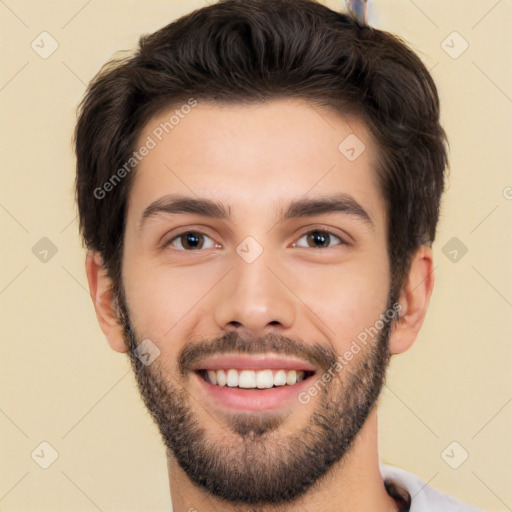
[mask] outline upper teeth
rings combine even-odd
[[[266,369],[260,370],[240,370],[232,369],[222,370],[208,370],[207,375],[209,382],[215,385],[232,387],[265,389],[275,386],[293,385],[297,382],[302,381],[305,377],[305,371],[288,370],[283,369],[277,370]]]

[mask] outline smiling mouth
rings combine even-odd
[[[205,381],[215,386],[243,389],[258,390],[268,389],[280,387],[290,387],[314,375],[315,371],[278,369],[238,369],[231,368],[227,369],[209,370],[204,369],[200,369],[195,372]]]

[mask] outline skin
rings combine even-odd
[[[123,285],[131,322],[140,340],[149,338],[161,351],[154,365],[165,375],[175,375],[179,353],[185,346],[233,332],[256,338],[275,333],[308,345],[319,344],[342,356],[358,334],[374,324],[386,307],[391,278],[387,251],[386,208],[375,174],[378,151],[363,123],[301,100],[275,100],[264,104],[224,106],[200,103],[139,163],[129,197],[122,269]],[[313,487],[296,503],[278,510],[340,511],[378,510],[390,512],[398,509],[393,499],[386,493],[378,467],[377,412],[374,407],[354,440],[351,450]],[[414,253],[406,285],[400,294],[401,316],[390,334],[389,347],[391,354],[400,354],[412,345],[424,319],[434,284],[432,249],[422,246]],[[98,253],[90,251],[86,258],[86,271],[98,321],[113,351],[127,352],[126,332],[119,320],[109,278]],[[372,222],[372,228],[355,216],[337,212],[279,222],[281,211],[291,200],[316,197],[337,192],[350,195],[365,209]],[[153,201],[172,193],[212,199],[231,207],[232,221],[191,214],[172,215],[163,213],[147,218],[140,229],[142,213]],[[199,511],[242,510],[222,503],[194,484],[168,451],[169,481],[174,512],[184,512],[193,507]],[[238,443],[238,438],[224,436],[231,417],[208,401],[191,375],[178,383],[192,398],[188,406],[212,443]],[[306,425],[321,400],[317,395],[306,406],[298,403],[281,418],[277,433],[290,436]],[[163,249],[162,244],[191,229],[207,235],[204,249],[186,252],[179,240]],[[337,149],[340,143],[352,132],[366,145],[366,150],[352,163]],[[264,250],[250,265],[235,250],[247,236],[252,236]],[[323,229],[349,243],[342,244],[333,236],[328,248],[317,248],[303,236],[315,229]],[[168,119],[172,108],[151,120],[140,135],[140,146],[158,124]],[[363,349],[349,365],[355,365],[368,354]]]

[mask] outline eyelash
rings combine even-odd
[[[344,240],[339,236],[326,229],[315,228],[302,234],[298,239],[299,240],[308,235],[315,232],[319,232],[323,234],[328,234],[330,238],[331,236],[339,240],[339,243],[335,246],[342,245],[349,245],[349,243]],[[189,229],[179,233],[172,238],[165,242],[161,247],[164,248],[171,246],[175,240],[179,240],[182,236],[188,233],[198,234],[204,236],[211,238],[210,236],[198,230]],[[173,250],[180,252],[192,252],[201,251],[205,249],[193,249],[189,250],[185,249],[179,249],[173,248]],[[315,250],[322,249],[331,249],[334,247],[320,247]],[[316,249],[313,247],[308,247],[300,246],[300,248],[307,248]]]

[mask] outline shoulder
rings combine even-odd
[[[484,512],[483,510],[466,504],[447,494],[441,492],[428,485],[425,481],[415,475],[395,466],[380,464],[380,471],[384,481],[406,491],[412,497],[410,512]]]

